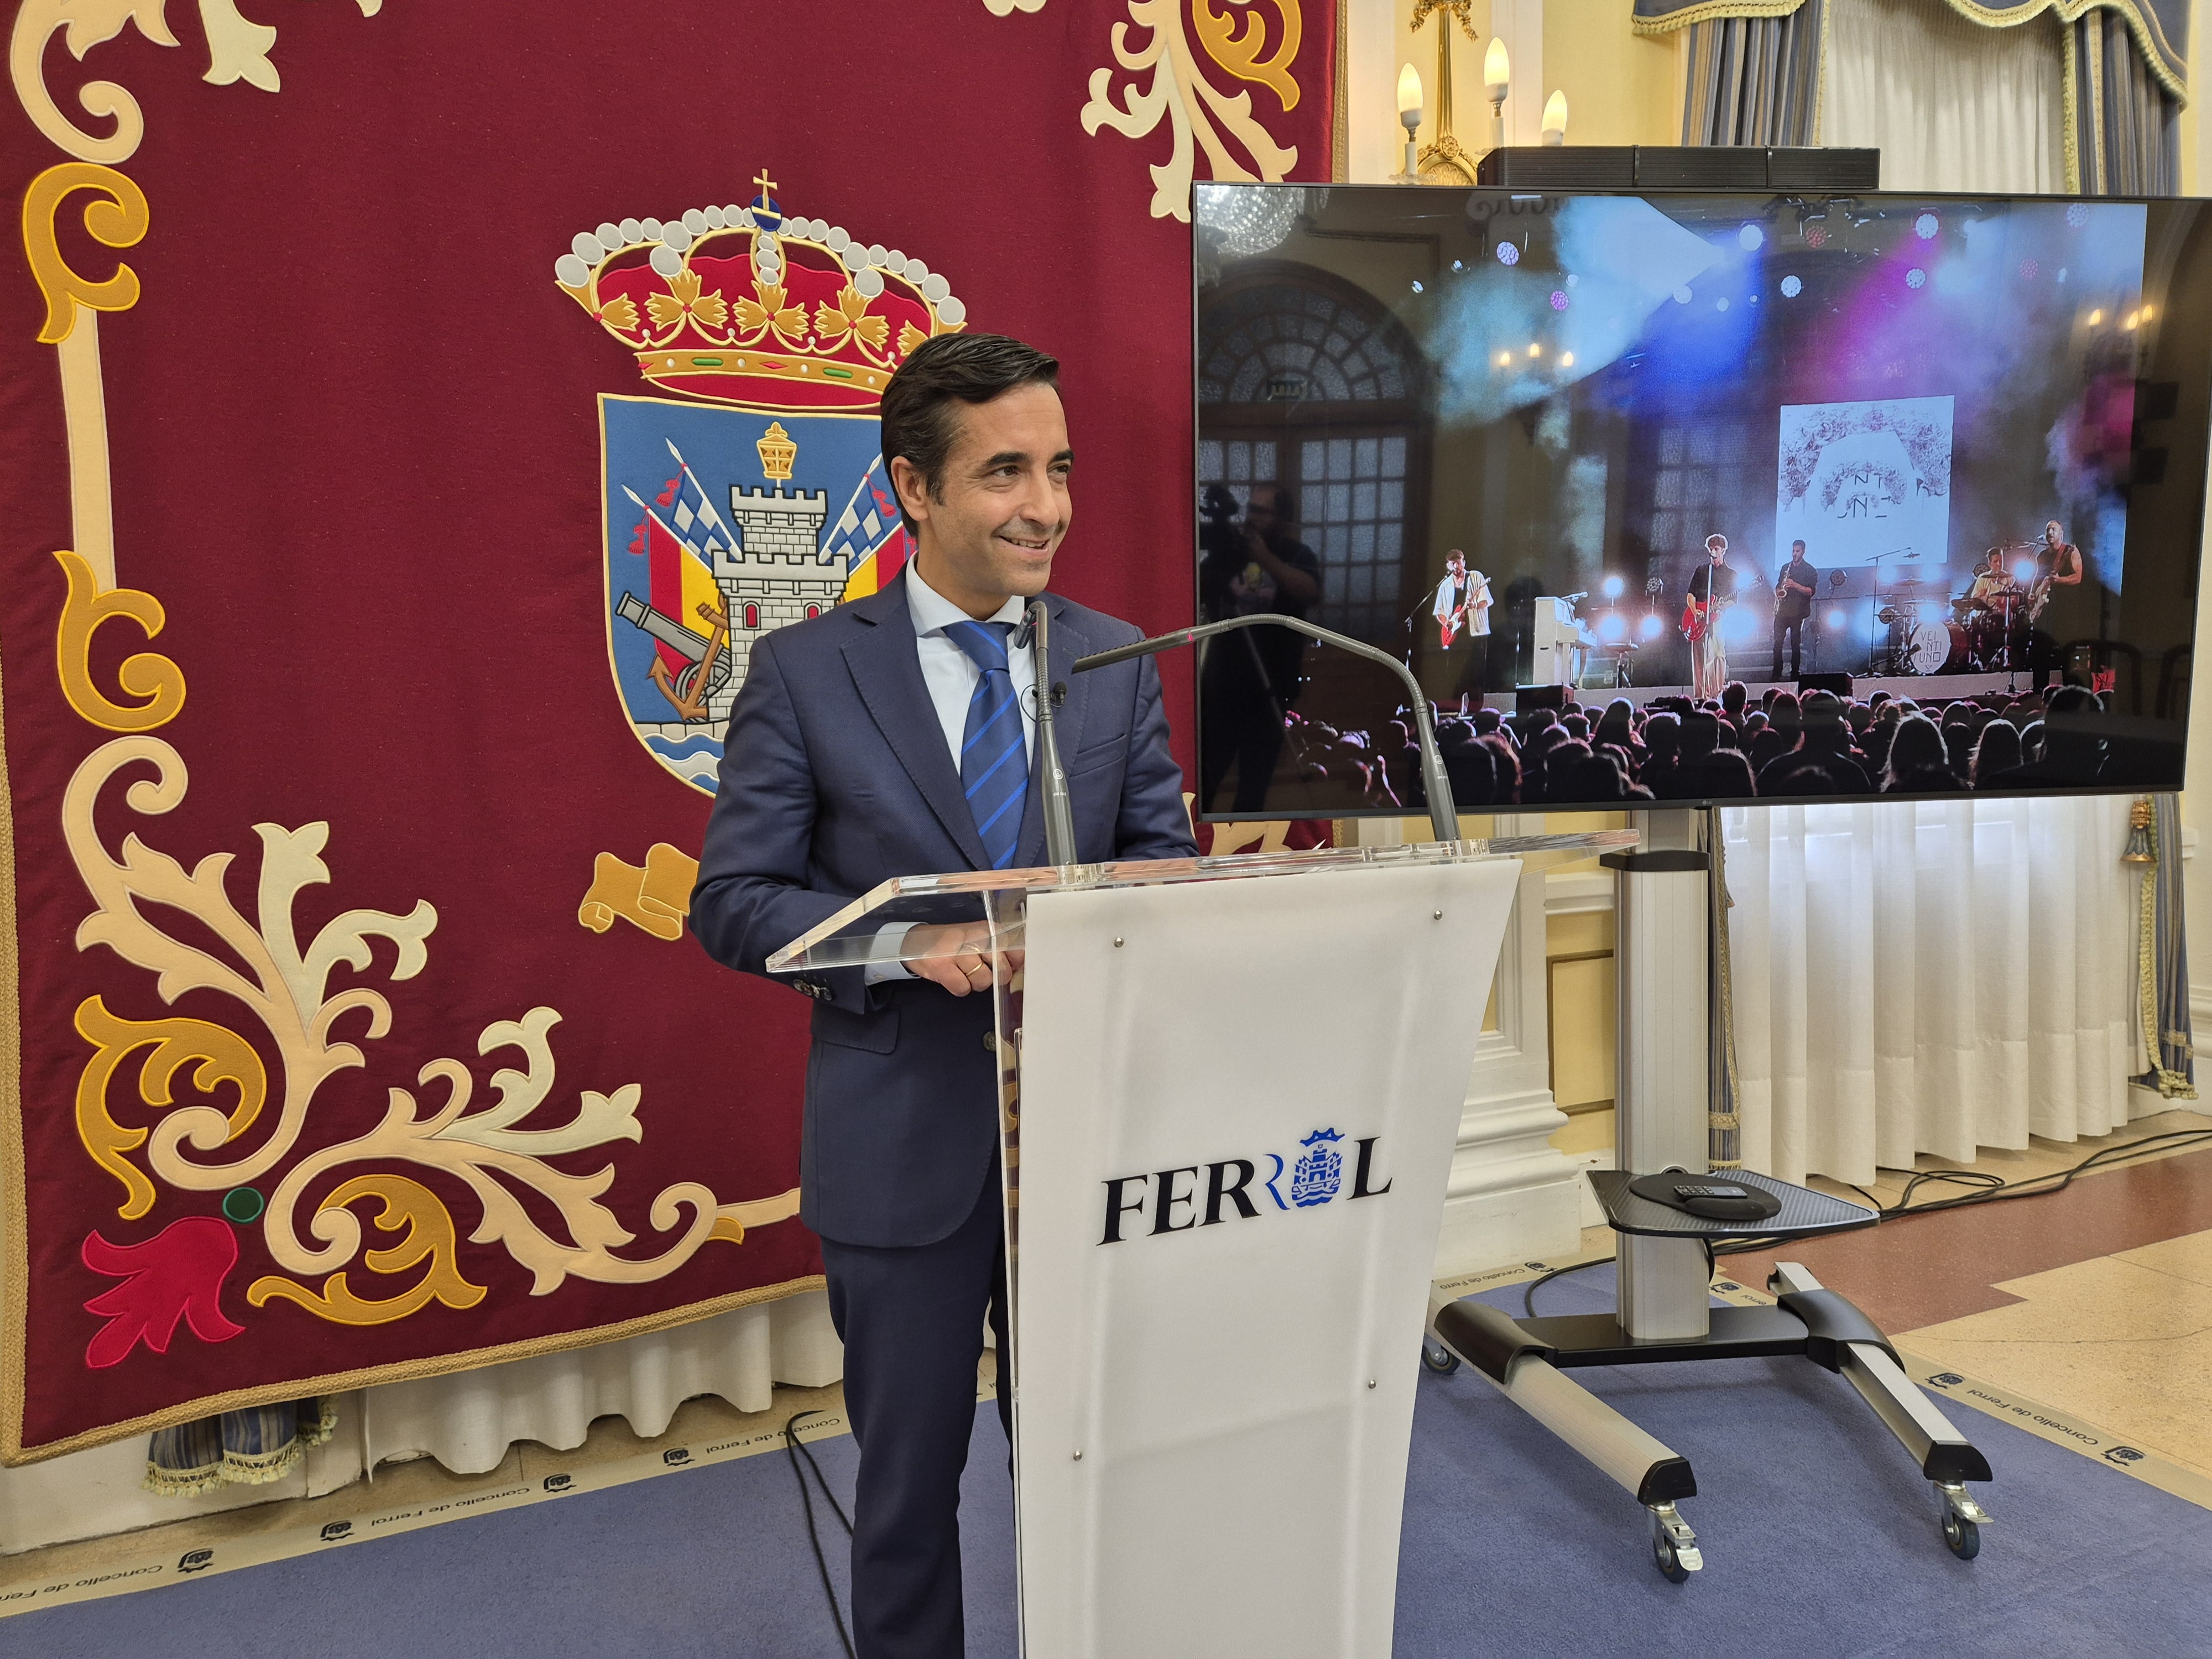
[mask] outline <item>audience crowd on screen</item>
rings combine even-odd
[[[1623,802],[1946,793],[2034,787],[2055,747],[2046,736],[2046,717],[2103,713],[2101,699],[2077,685],[1925,703],[1878,690],[1863,702],[1822,690],[1769,690],[1754,701],[1741,682],[1730,682],[1717,701],[1661,696],[1641,707],[1619,697],[1600,708],[1568,700],[1563,708],[1439,715],[1437,744],[1461,809]],[[1285,751],[1272,805],[1412,809],[1425,804],[1413,720],[1401,716],[1372,731],[1343,730],[1294,711],[1285,715]]]

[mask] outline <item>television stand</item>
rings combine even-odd
[[[1578,1368],[1798,1355],[1846,1378],[1875,1410],[1932,1485],[1943,1541],[1961,1559],[1975,1557],[1987,1516],[1966,1487],[1993,1478],[1986,1459],[1910,1380],[1884,1334],[1861,1311],[1797,1263],[1778,1262],[1767,1286],[1778,1298],[1774,1307],[1712,1307],[1711,1248],[1722,1239],[1808,1237],[1876,1224],[1879,1212],[1790,1183],[1729,1167],[1717,1178],[1778,1200],[1778,1212],[1756,1221],[1707,1219],[1632,1191],[1636,1172],[1705,1174],[1711,1169],[1711,1004],[1707,957],[1711,856],[1694,845],[1699,813],[1680,810],[1638,813],[1644,850],[1602,858],[1616,872],[1616,938],[1620,1020],[1615,1117],[1619,1170],[1589,1174],[1618,1242],[1618,1313],[1516,1319],[1476,1299],[1437,1300],[1424,1358],[1440,1370],[1462,1360],[1636,1498],[1649,1511],[1654,1565],[1678,1583],[1704,1565],[1695,1535],[1676,1505],[1697,1492],[1691,1463],[1574,1382],[1566,1373]]]

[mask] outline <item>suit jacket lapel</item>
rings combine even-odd
[[[1067,698],[1056,710],[1055,735],[1064,769],[1084,747],[1085,720],[1090,707],[1091,675],[1074,675],[1069,671],[1075,659],[1098,647],[1073,623],[1065,619],[1069,602],[1057,595],[1048,595],[1052,620],[1048,636],[1051,679],[1068,686]],[[1014,862],[1018,867],[1039,867],[1048,863],[1043,821],[1044,779],[1033,757],[1031,784],[1025,804]]]
[[[984,868],[988,861],[921,669],[902,572],[884,590],[846,606],[864,625],[842,651],[860,695],[877,726],[916,789],[973,867]]]

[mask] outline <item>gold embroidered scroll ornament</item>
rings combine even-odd
[[[594,933],[606,933],[620,917],[658,938],[670,941],[681,938],[698,866],[696,860],[669,843],[656,842],[648,849],[643,867],[629,865],[610,851],[596,856],[592,884],[579,908],[578,923]]]
[[[1300,0],[1267,0],[1276,21],[1273,52],[1263,46],[1262,5],[1252,4],[1240,29],[1232,13],[1215,13],[1214,5],[1237,0],[1128,0],[1128,19],[1113,25],[1111,41],[1115,67],[1133,77],[1117,89],[1114,66],[1094,70],[1079,118],[1087,134],[1108,126],[1131,138],[1147,137],[1166,119],[1172,141],[1168,160],[1148,168],[1155,185],[1151,214],[1188,221],[1196,153],[1204,152],[1211,180],[1281,182],[1297,161],[1297,150],[1277,144],[1254,113],[1249,92],[1223,93],[1200,66],[1185,22],[1186,3],[1200,46],[1210,61],[1237,79],[1267,85],[1287,112],[1297,105],[1299,88],[1289,70],[1303,33]],[[1133,31],[1143,31],[1142,45],[1132,45]]]

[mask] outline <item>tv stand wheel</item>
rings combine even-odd
[[[1967,1492],[1963,1483],[1939,1481],[1934,1484],[1940,1505],[1941,1529],[1946,1546],[1961,1560],[1974,1559],[1980,1549],[1980,1525],[1991,1518]]]
[[[1431,1338],[1425,1338],[1422,1343],[1421,1354],[1423,1366],[1431,1372],[1439,1375],[1449,1375],[1460,1369],[1461,1360],[1442,1343]]]
[[[1954,1554],[1962,1560],[1971,1560],[1978,1555],[1980,1547],[1980,1534],[1978,1523],[1947,1511],[1942,1520],[1942,1530],[1945,1543]]]
[[[1681,1517],[1672,1501],[1647,1505],[1650,1522],[1650,1539],[1655,1566],[1666,1579],[1678,1584],[1686,1582],[1691,1574],[1702,1569],[1704,1563],[1693,1532]]]

